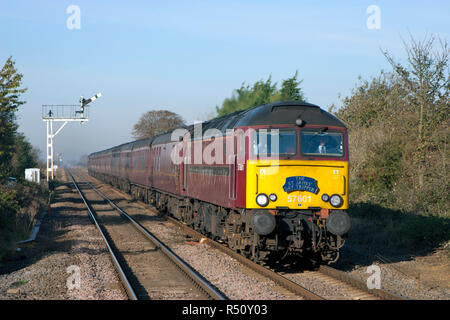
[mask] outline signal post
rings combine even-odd
[[[42,120],[46,122],[46,157],[47,169],[46,176],[47,182],[54,179],[54,167],[53,144],[53,139],[65,126],[69,122],[79,122],[81,124],[89,120],[88,104],[101,97],[101,93],[98,94],[87,100],[82,97],[80,99],[80,105],[42,105]],[[54,122],[62,122],[62,125],[54,133],[53,128]]]

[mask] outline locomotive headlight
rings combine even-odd
[[[339,195],[335,194],[331,196],[330,200],[330,204],[334,207],[338,208],[338,207],[342,206],[343,202],[343,200]]]
[[[277,198],[276,194],[273,193],[269,195],[269,199],[273,202],[274,202],[278,199]]]
[[[323,194],[321,197],[322,201],[327,202],[328,202],[330,198],[328,194]]]
[[[264,207],[268,205],[269,201],[269,199],[266,194],[260,194],[256,197],[256,201],[259,206]]]

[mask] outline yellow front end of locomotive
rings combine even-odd
[[[246,206],[252,209],[315,209],[319,208],[336,209],[348,209],[348,162],[344,161],[292,160],[247,160],[247,167]],[[340,198],[341,203],[339,204],[338,198]],[[330,200],[333,195],[333,201]],[[265,200],[267,196],[267,205]]]

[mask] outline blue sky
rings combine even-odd
[[[384,48],[401,61],[405,59],[402,39],[409,40],[409,34],[420,40],[427,34],[435,34],[448,40],[450,3],[445,1],[240,1],[41,1],[0,1],[0,65],[12,55],[20,72],[24,74],[24,86],[29,89],[23,98],[28,102],[17,112],[20,129],[34,145],[45,151],[45,124],[41,119],[41,104],[76,104],[80,95],[89,97],[100,91],[104,95],[92,104],[89,122],[81,126],[75,123],[67,125],[55,139],[55,152],[62,152],[65,159],[78,159],[81,154],[86,154],[132,140],[131,133],[133,125],[145,111],[157,109],[168,109],[181,115],[190,123],[209,114],[244,81],[251,83],[272,75],[273,80],[279,83],[299,70],[303,90],[309,101],[325,108],[332,104],[340,105],[339,95],[347,96],[356,83],[359,75],[366,79],[390,68],[379,49]],[[81,29],[70,30],[66,27],[67,7],[76,4],[80,9]],[[370,15],[365,10],[371,5],[377,5],[381,11],[381,29],[367,29],[366,22]]]

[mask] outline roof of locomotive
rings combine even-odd
[[[301,101],[288,101],[264,105],[250,109],[239,115],[239,119],[233,127],[244,127],[260,125],[274,125],[295,124],[296,118],[301,118],[305,124],[318,125],[324,125],[341,127],[345,127],[344,123],[343,123],[330,113],[320,108],[319,106]]]
[[[320,108],[319,106],[302,101],[285,101],[253,107],[248,109],[242,110],[217,118],[202,123],[202,133],[209,129],[217,129],[225,134],[227,129],[233,129],[239,127],[245,127],[263,125],[274,125],[295,124],[296,118],[301,118],[305,124],[344,127],[346,126],[333,115]],[[98,152],[92,153],[91,155],[99,154],[109,151],[114,151],[120,149],[120,151],[130,150],[134,147],[149,144],[160,144],[172,141],[171,131],[157,136],[127,143]],[[183,128],[189,131],[193,131],[194,125],[190,125]]]
[[[221,130],[224,134],[227,129],[260,125],[270,125],[295,124],[295,120],[300,117],[306,124],[325,125],[344,127],[346,126],[334,116],[320,108],[319,106],[301,101],[287,101],[285,102],[280,102],[258,106],[248,109],[239,111],[219,118],[213,119],[202,124],[204,131],[210,128],[215,128]]]
[[[226,130],[233,129],[239,127],[246,127],[260,125],[270,125],[295,124],[296,119],[300,118],[307,124],[330,126],[345,127],[345,125],[333,115],[325,111],[316,105],[301,101],[288,101],[284,102],[279,102],[255,107],[248,109],[242,110],[220,117],[202,123],[202,134],[209,129],[217,129],[226,135]],[[172,142],[171,132],[169,132],[155,137],[152,143],[157,144]],[[183,128],[191,132],[194,130],[194,124]]]

